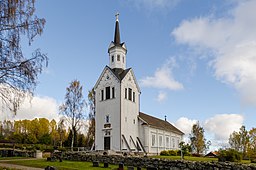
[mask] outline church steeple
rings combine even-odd
[[[125,70],[126,68],[126,55],[127,51],[126,46],[124,42],[121,43],[120,34],[119,25],[119,21],[118,16],[119,18],[119,13],[118,13],[114,16],[116,16],[115,29],[114,37],[114,41],[111,42],[108,49],[109,57],[109,65],[112,69],[117,68],[119,68]]]
[[[119,13],[118,13],[114,16],[116,16],[116,23],[115,28],[114,43],[116,45],[120,45],[120,39],[119,24],[119,20],[118,19]]]

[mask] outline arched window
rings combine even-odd
[[[117,55],[117,61],[120,61],[120,55]]]
[[[114,62],[114,56],[111,57],[112,62]]]

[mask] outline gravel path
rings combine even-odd
[[[20,165],[10,164],[12,163],[7,163],[5,162],[12,161],[14,160],[0,160],[0,167],[11,168],[19,170],[45,170],[42,168],[37,168],[29,167]],[[20,161],[25,160],[34,160],[35,158],[30,159],[32,158],[28,159],[20,159]]]
[[[42,168],[36,168],[24,166],[11,164],[5,163],[0,163],[0,167],[11,168],[17,169],[20,170],[45,170]]]

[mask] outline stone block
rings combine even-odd
[[[119,167],[118,170],[124,170],[124,164],[123,163],[119,163]]]
[[[108,163],[104,163],[104,168],[108,168],[109,166],[109,164]]]
[[[147,170],[158,170],[158,168],[154,167],[147,167]]]
[[[48,166],[44,169],[47,170],[56,170],[56,168],[52,166]]]
[[[134,167],[133,166],[129,166],[128,165],[127,170],[134,170]]]
[[[99,161],[93,161],[93,167],[99,167]]]

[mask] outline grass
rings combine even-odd
[[[21,165],[25,166],[32,167],[44,168],[48,166],[53,166],[57,168],[59,170],[77,170],[81,169],[92,170],[100,170],[107,169],[111,170],[115,169],[116,170],[118,167],[118,165],[109,165],[109,168],[103,168],[103,164],[101,162],[100,167],[92,167],[92,162],[72,161],[65,161],[65,160],[62,162],[55,161],[57,162],[50,162],[45,160],[47,159],[39,159],[23,160],[19,158],[10,158],[7,160],[3,160],[3,159],[0,161],[5,163],[12,164]],[[185,156],[185,160],[196,161],[217,161],[217,158],[197,157],[195,157]],[[180,156],[153,156],[150,158],[157,158],[175,160],[179,160],[180,158]],[[250,163],[250,161],[246,160],[244,160],[240,163]],[[125,167],[125,170],[128,168],[126,167]],[[0,166],[0,170],[2,170],[1,168]],[[12,170],[10,169],[9,169],[7,170]]]
[[[31,167],[44,168],[48,166],[52,166],[57,168],[59,170],[77,170],[81,169],[92,170],[108,169],[110,170],[117,169],[118,167],[118,165],[109,165],[109,168],[103,168],[103,163],[100,163],[100,167],[92,167],[92,162],[71,161],[65,161],[61,162],[55,161],[57,162],[51,162],[47,161],[44,159],[39,159],[37,160],[16,160],[6,161],[5,163],[20,165]],[[125,170],[128,168],[126,167],[125,167]],[[3,162],[5,161],[0,161]]]
[[[0,167],[0,170],[15,170],[17,169],[12,169],[5,167]]]
[[[13,160],[20,159],[24,159],[24,157],[0,157],[0,160]]]

